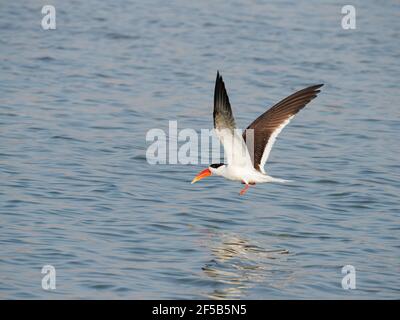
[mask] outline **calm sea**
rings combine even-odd
[[[400,298],[400,168],[399,161],[400,111],[400,4],[395,1],[351,1],[356,9],[356,30],[344,30],[341,26],[341,1],[228,1],[55,1],[57,29],[44,31],[41,27],[43,1],[9,1],[0,5],[0,299],[120,298],[125,299],[174,298],[249,299],[325,298]],[[237,195],[243,185],[213,177],[191,186],[190,181],[205,165],[150,165],[146,160],[146,133],[153,127],[168,131],[168,121],[178,121],[178,128],[212,128],[213,87],[217,68],[223,74],[238,125],[243,128],[271,105],[295,91],[312,84],[325,83],[321,94],[286,127],[277,140],[266,168],[270,175],[295,181],[288,184],[267,184],[254,186],[243,198]],[[56,289],[45,291],[41,286],[43,265],[53,265],[56,271]],[[356,269],[356,290],[343,290],[341,269],[350,264]]]

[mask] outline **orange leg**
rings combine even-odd
[[[248,189],[249,188],[249,184],[245,184],[245,187],[240,191],[240,195],[244,195]]]

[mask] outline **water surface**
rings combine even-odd
[[[249,299],[326,298],[400,298],[399,173],[399,77],[400,71],[399,4],[394,2],[356,1],[357,30],[343,30],[340,23],[342,3],[337,1],[296,3],[277,1],[202,1],[194,4],[184,1],[52,1],[57,11],[57,30],[43,31],[40,26],[42,1],[16,1],[1,5],[0,24],[0,298],[14,299],[121,298],[125,299],[176,298]],[[197,130],[212,127],[212,93],[217,68],[223,73],[238,125],[243,128],[268,107],[296,90],[312,84],[325,83],[321,94],[291,122],[278,138],[266,169],[270,175],[295,181],[286,185],[269,184],[252,187],[245,197],[237,196],[242,185],[212,177],[193,186],[189,182],[204,165],[149,165],[146,160],[146,132],[153,127],[168,130],[168,120],[177,120],[179,129],[190,128]],[[57,273],[57,288],[53,292],[41,289],[41,267],[53,264]],[[341,268],[349,263],[357,269],[357,290],[343,290]]]

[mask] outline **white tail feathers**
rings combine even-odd
[[[287,180],[278,178],[270,177],[272,176],[267,176],[267,177],[266,181],[269,182],[284,183],[289,183],[294,181],[292,180]]]

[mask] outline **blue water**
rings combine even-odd
[[[341,29],[341,2],[239,1],[55,1],[57,30],[41,30],[41,8],[46,1],[18,1],[2,3],[0,9],[0,299],[121,298],[125,299],[174,298],[246,299],[331,298],[400,298],[400,167],[399,162],[400,102],[400,5],[394,1],[352,1],[357,11],[357,30]],[[178,120],[178,129],[191,128],[198,130],[212,127],[212,95],[217,68],[223,73],[238,125],[243,128],[268,107],[296,90],[312,84],[325,83],[321,94],[286,127],[277,140],[266,169],[273,176],[295,181],[288,184],[265,184],[252,187],[244,197],[239,197],[240,184],[213,177],[191,186],[190,181],[206,165],[150,165],[146,160],[146,132],[152,128],[168,129],[168,120]],[[356,268],[356,290],[343,290],[341,268],[348,263]],[[56,268],[56,290],[42,290],[42,267],[49,264]]]

